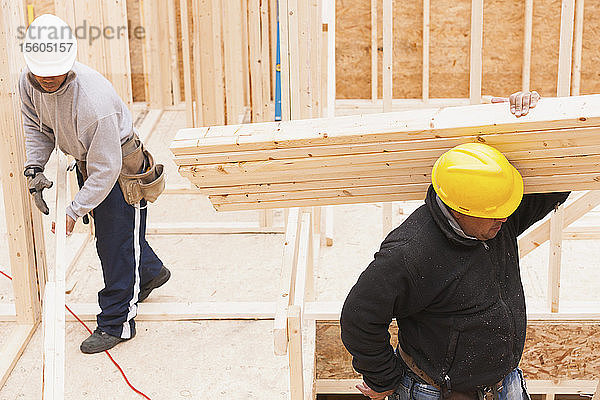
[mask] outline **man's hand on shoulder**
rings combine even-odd
[[[537,91],[525,92],[520,91],[510,95],[509,98],[493,97],[491,100],[492,103],[510,102],[510,112],[517,117],[523,116],[528,114],[530,109],[534,108],[538,102],[541,97]]]
[[[363,383],[356,385],[356,387],[363,395],[368,397],[372,400],[383,400],[388,396],[394,393],[394,390],[390,390],[383,392],[380,393],[375,391],[368,386],[365,382],[361,382]]]

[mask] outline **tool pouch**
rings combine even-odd
[[[122,145],[122,169],[118,181],[123,193],[125,201],[129,204],[133,205],[139,202],[143,199],[150,202],[154,202],[164,190],[165,184],[164,166],[161,164],[156,164],[151,154],[146,150],[138,137],[134,133],[134,136]]]

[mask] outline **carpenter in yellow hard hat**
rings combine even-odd
[[[407,388],[419,387],[437,399],[449,396],[475,400],[484,397],[481,387],[500,388],[508,400],[528,399],[522,371],[518,369],[526,336],[527,316],[519,263],[518,236],[566,200],[569,193],[523,193],[523,180],[520,174],[497,149],[481,143],[468,143],[447,150],[435,163],[424,203],[387,235],[373,259],[349,292],[340,315],[341,340],[353,358],[352,365],[364,378],[356,388],[371,399],[382,399],[386,396],[408,399]],[[519,92],[510,96],[505,112],[508,118],[523,116],[535,105],[533,92]],[[389,324],[394,318],[399,326],[396,350],[390,345]]]

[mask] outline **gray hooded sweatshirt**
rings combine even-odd
[[[121,144],[131,137],[133,129],[132,115],[114,89],[111,83],[98,72],[76,61],[63,84],[56,92],[48,93],[39,85],[27,68],[21,73],[19,85],[25,134],[26,156],[25,167],[34,166],[44,168],[56,143],[59,149],[78,160],[86,162],[88,179],[67,208],[66,213],[75,220],[89,212],[100,204],[109,194],[116,182],[120,172],[122,163]]]

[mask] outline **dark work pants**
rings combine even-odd
[[[102,311],[97,316],[98,327],[111,335],[127,339],[135,336],[135,325],[134,318],[137,312],[137,304],[140,287],[158,275],[163,264],[146,241],[145,237],[147,213],[145,200],[135,205],[130,205],[125,202],[120,186],[117,182],[108,196],[93,212],[94,216],[97,251],[101,262],[105,286],[98,294],[99,304]]]

